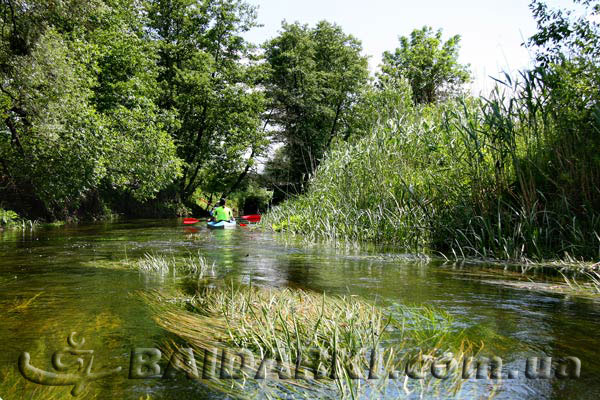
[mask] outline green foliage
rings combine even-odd
[[[381,71],[378,75],[379,85],[394,84],[397,80],[406,79],[409,83],[412,90],[413,99],[416,104],[434,103],[447,98],[460,92],[464,84],[470,81],[470,77],[467,66],[458,63],[458,56],[460,36],[455,35],[443,43],[441,30],[434,32],[429,26],[414,30],[409,37],[399,37],[400,45],[393,53],[389,52],[384,53]]]
[[[367,59],[360,54],[362,49],[359,41],[350,35],[345,34],[339,26],[322,21],[313,28],[297,23],[291,24],[283,23],[281,35],[265,43],[265,56],[269,69],[265,84],[271,103],[270,119],[279,130],[278,134],[285,145],[284,149],[285,155],[281,160],[287,160],[288,181],[295,184],[303,182],[313,173],[334,139],[339,136],[347,136],[350,126],[350,120],[358,95],[368,78]]]
[[[4,9],[2,24],[5,28],[1,38],[2,81],[1,108],[3,134],[0,138],[1,179],[21,191],[29,192],[41,202],[49,216],[64,216],[74,211],[85,197],[104,185],[130,193],[140,201],[152,197],[178,174],[179,164],[173,143],[164,128],[164,119],[154,104],[153,77],[152,58],[147,58],[151,48],[143,44],[139,27],[130,24],[139,17],[132,1],[122,0],[109,3],[90,2],[83,5],[78,2],[67,2],[58,5],[53,2],[9,2],[1,4]]]
[[[225,192],[264,149],[268,143],[260,126],[264,103],[263,94],[255,89],[255,82],[261,75],[260,69],[253,60],[250,45],[243,40],[242,34],[255,26],[255,9],[240,0],[213,1],[169,0],[153,0],[147,2],[152,39],[158,50],[160,72],[158,77],[159,97],[158,103],[163,111],[174,113],[168,129],[177,145],[177,153],[183,161],[183,173],[177,184],[180,197],[187,201],[198,187],[207,192]]]
[[[250,181],[248,185],[242,190],[235,193],[230,197],[237,206],[240,215],[247,214],[253,214],[262,213],[266,211],[273,196],[273,192],[261,187],[255,181]]]
[[[598,148],[591,130],[579,120],[577,136],[564,129],[562,117],[544,95],[548,95],[539,76],[524,73],[522,82],[512,82],[511,98],[498,88],[489,100],[468,99],[419,108],[378,124],[369,134],[350,143],[342,143],[332,150],[317,172],[306,195],[289,201],[274,209],[263,220],[271,228],[337,241],[368,241],[386,245],[394,245],[414,252],[437,251],[458,257],[492,257],[517,260],[559,258],[567,254],[588,259],[599,258],[600,206],[593,195],[600,187],[598,158],[593,150]]]
[[[544,2],[539,0],[532,0],[529,6],[536,20],[538,31],[526,43],[535,51],[537,61],[545,67],[552,63],[560,62],[566,59],[583,61],[588,64],[594,64],[600,55],[600,45],[598,41],[599,23],[592,18],[600,16],[600,2],[596,0],[573,0],[573,4],[578,4],[583,10],[582,15],[578,16],[572,10],[552,9]]]
[[[353,112],[349,117],[349,123],[348,138],[359,138],[369,134],[373,126],[380,122],[384,123],[389,120],[393,120],[402,115],[410,115],[414,110],[414,104],[412,98],[412,90],[408,81],[404,78],[382,81],[375,86],[369,86],[363,89],[359,97]]]
[[[600,146],[600,69],[598,62],[600,31],[597,24],[586,18],[572,19],[569,13],[550,10],[539,1],[531,3],[541,31],[529,41],[536,47],[538,64],[533,70],[522,72],[518,80],[506,74],[488,98],[455,100],[410,108],[397,101],[397,97],[380,95],[379,99],[391,104],[380,120],[369,116],[369,101],[364,126],[372,128],[348,143],[341,143],[328,154],[311,183],[309,192],[276,208],[263,220],[274,228],[334,240],[365,241],[396,245],[414,251],[435,251],[459,257],[490,257],[518,260],[570,257],[597,260],[600,255],[600,159],[596,151]],[[396,76],[387,76],[379,82],[393,87]],[[398,54],[409,53],[411,47],[406,39]],[[591,11],[597,14],[600,9],[596,3]],[[582,1],[584,5],[591,7],[592,1]],[[426,29],[421,36],[430,36]]]
[[[1,208],[0,209],[0,227],[9,226],[15,224],[19,221],[20,217],[19,216],[16,212],[9,210],[5,210]]]

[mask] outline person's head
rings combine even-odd
[[[219,206],[225,206],[226,204],[226,200],[225,198],[221,198],[219,202]]]

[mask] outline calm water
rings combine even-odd
[[[136,295],[138,291],[162,288],[178,284],[171,279],[162,279],[127,270],[110,268],[111,263],[140,257],[146,253],[176,255],[201,253],[216,265],[216,273],[224,279],[281,287],[288,286],[332,293],[349,293],[380,301],[393,311],[395,303],[432,304],[455,315],[457,328],[463,328],[486,343],[486,351],[501,356],[510,367],[521,371],[521,378],[502,381],[498,398],[600,399],[600,303],[568,296],[513,288],[502,283],[524,278],[517,273],[484,266],[453,266],[436,262],[428,263],[401,256],[389,261],[377,254],[341,251],[326,247],[291,245],[272,235],[245,229],[230,231],[209,231],[203,228],[193,232],[174,221],[140,221],[41,229],[31,232],[0,233],[0,398],[49,398],[48,393],[66,394],[70,389],[61,388],[51,393],[48,388],[25,381],[18,371],[17,360],[22,351],[30,352],[33,365],[49,371],[52,352],[65,347],[68,334],[74,331],[86,339],[85,349],[95,349],[94,371],[123,366],[118,378],[91,383],[88,391],[102,398],[140,399],[149,394],[154,398],[176,399],[195,398],[220,398],[195,381],[127,380],[130,350],[135,347],[156,347],[168,334],[155,324],[147,307]],[[577,356],[582,362],[581,379],[534,381],[523,377],[526,356],[547,356],[558,357]],[[492,381],[473,381],[468,384],[483,393],[489,391]]]

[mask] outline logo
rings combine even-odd
[[[30,354],[25,352],[20,355],[18,362],[18,366],[21,373],[26,379],[34,383],[49,386],[73,386],[71,392],[72,396],[77,396],[83,392],[89,383],[121,372],[121,367],[106,371],[98,372],[92,372],[94,357],[94,350],[84,350],[85,339],[83,338],[78,342],[75,340],[76,332],[72,332],[67,339],[68,346],[54,353],[52,357],[52,362],[55,372],[42,370],[32,365]],[[64,362],[66,356],[70,356],[70,362]],[[74,372],[68,372],[76,369]]]

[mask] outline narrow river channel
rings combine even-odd
[[[169,335],[154,322],[150,310],[140,298],[139,292],[177,285],[177,280],[110,266],[126,259],[136,259],[148,253],[166,255],[202,254],[212,263],[218,278],[265,286],[301,288],[318,292],[351,294],[382,303],[392,314],[396,304],[431,305],[453,314],[456,328],[467,330],[473,338],[484,342],[486,352],[501,357],[505,365],[521,371],[519,378],[499,381],[470,379],[465,398],[485,396],[497,389],[496,398],[545,399],[600,398],[600,303],[567,295],[521,288],[510,284],[524,279],[518,272],[484,265],[457,265],[396,254],[341,250],[325,246],[303,246],[257,230],[208,231],[203,227],[192,229],[182,227],[181,221],[146,220],[72,226],[0,233],[0,399],[53,398],[44,394],[51,389],[26,381],[20,374],[17,361],[23,352],[31,354],[31,363],[44,370],[51,370],[51,354],[67,345],[66,339],[71,332],[77,332],[77,338],[85,338],[85,349],[94,349],[94,371],[122,366],[122,371],[113,378],[91,383],[87,391],[103,399],[141,399],[149,395],[154,399],[221,398],[200,383],[183,379],[168,380],[156,379],[134,380],[127,377],[131,349],[155,347]],[[580,379],[529,379],[524,376],[525,360],[530,356],[559,358],[576,357],[582,362]],[[551,282],[557,278],[535,276],[536,280]],[[59,388],[56,393],[68,394],[71,388]]]

